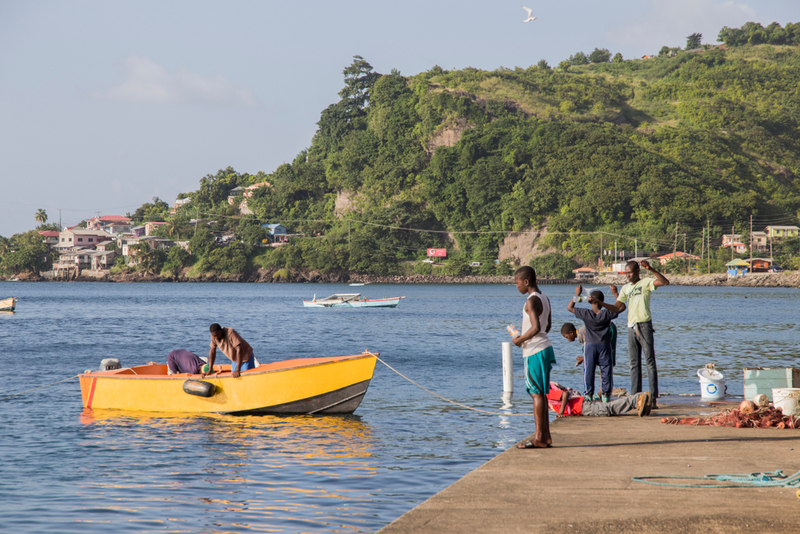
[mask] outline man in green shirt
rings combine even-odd
[[[627,309],[628,343],[628,348],[631,376],[631,395],[642,392],[642,352],[644,356],[653,408],[657,408],[656,401],[659,395],[657,371],[654,348],[652,318],[650,308],[650,294],[659,287],[669,285],[669,281],[660,273],[653,269],[647,260],[642,260],[641,267],[653,274],[654,278],[640,278],[640,266],[634,261],[629,261],[626,266],[625,272],[628,282],[618,294],[616,286],[611,286],[611,292],[616,297],[616,301],[613,305],[603,304],[606,308],[613,312],[621,313]]]

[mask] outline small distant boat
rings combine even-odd
[[[359,286],[363,286],[366,284],[364,283],[350,283],[349,286],[354,287]]]
[[[14,311],[18,299],[15,297],[11,297],[0,301],[0,311]]]
[[[351,414],[358,407],[366,392],[373,375],[378,353],[366,352],[360,355],[295,359],[265,364],[251,370],[243,371],[238,379],[232,377],[230,364],[213,366],[220,371],[201,380],[200,375],[178,374],[168,375],[167,365],[151,363],[146,365],[102,371],[87,371],[79,376],[84,408],[136,410],[158,412],[215,413],[242,415],[279,414]]]
[[[323,299],[316,299],[316,296],[310,301],[303,300],[304,307],[348,307],[356,308],[379,307],[396,307],[404,296],[379,299],[368,299],[359,294],[334,294]]]

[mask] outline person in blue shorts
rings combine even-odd
[[[514,344],[523,349],[524,366],[526,381],[526,389],[533,399],[535,430],[534,439],[516,445],[520,449],[549,447],[553,444],[549,428],[548,405],[546,397],[549,391],[551,369],[556,362],[552,344],[548,336],[551,326],[551,314],[550,301],[539,289],[536,282],[536,274],[533,268],[524,265],[515,272],[515,283],[519,292],[528,295],[523,309],[522,334],[511,339]]]

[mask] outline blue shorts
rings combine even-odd
[[[248,361],[242,363],[240,370],[240,371],[244,371],[257,368],[255,361],[255,357],[253,353]],[[235,362],[233,365],[233,369],[235,370]]]
[[[540,394],[545,395],[549,392],[550,374],[552,367],[556,362],[552,345],[539,352],[524,358],[524,365],[526,384],[526,390],[530,395]]]

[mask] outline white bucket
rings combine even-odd
[[[773,404],[775,408],[781,408],[784,415],[795,415],[800,414],[800,388],[772,388]]]
[[[725,384],[724,375],[720,372],[713,369],[703,368],[696,371],[700,379],[701,393],[701,399],[706,400],[722,400],[725,396]]]

